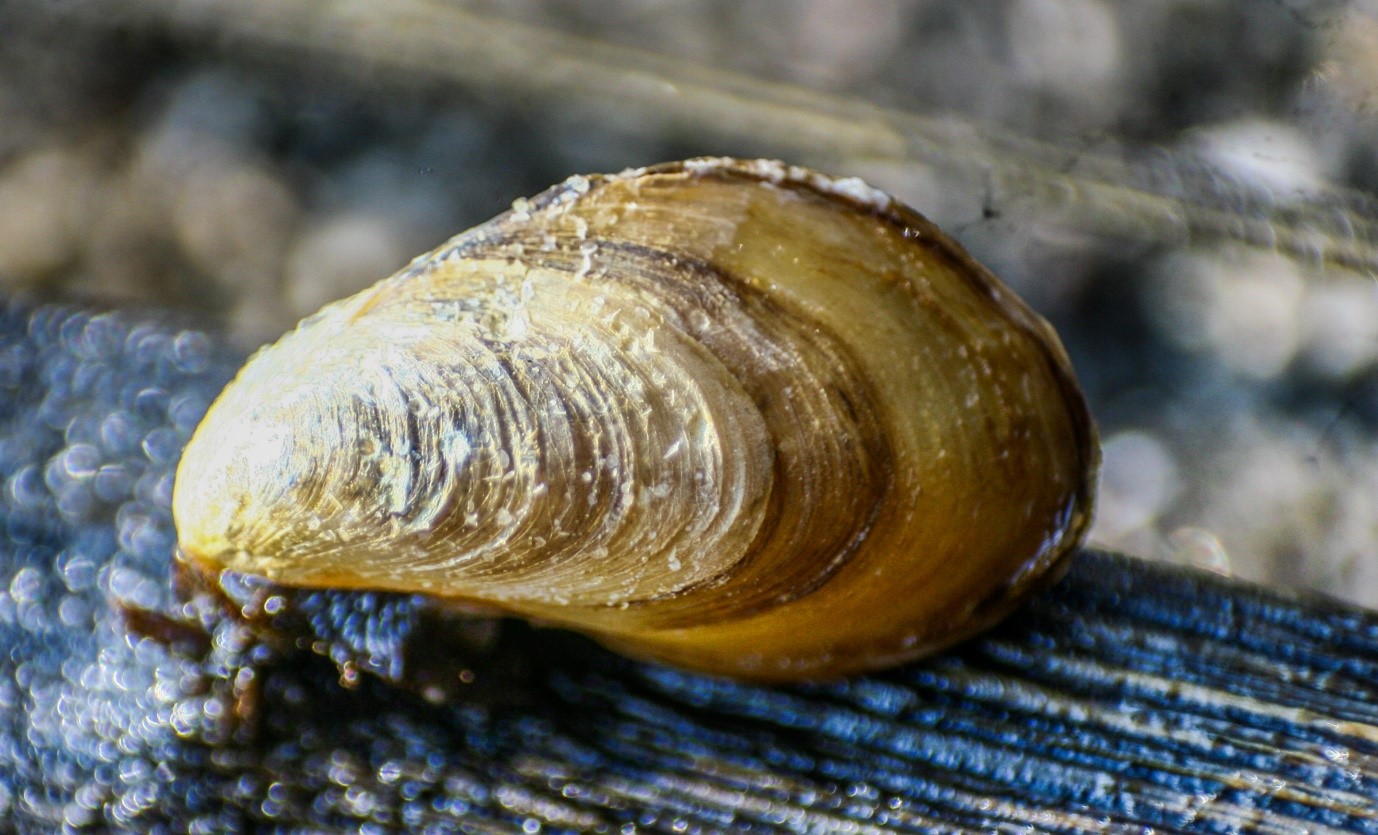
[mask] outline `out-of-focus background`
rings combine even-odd
[[[245,349],[272,338],[323,304],[374,282],[458,231],[573,173],[606,171],[699,154],[766,155],[866,179],[902,197],[955,235],[1060,327],[1102,427],[1105,460],[1094,542],[1132,553],[1330,593],[1378,607],[1378,202],[1378,3],[1290,0],[967,0],[624,1],[416,0],[372,4],[334,0],[0,0],[0,292],[157,310],[170,308],[229,333]],[[27,461],[0,455],[0,489],[16,491]]]

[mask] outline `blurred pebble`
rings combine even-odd
[[[292,192],[260,166],[242,163],[228,167],[198,169],[181,181],[172,215],[178,243],[190,262],[218,282],[221,295],[231,300],[253,293],[277,295],[278,276],[299,212]]]
[[[19,513],[40,511],[49,496],[38,466],[30,465],[19,470],[10,478],[8,486],[9,505]]]
[[[188,439],[200,421],[209,406],[209,402],[203,394],[199,393],[175,395],[170,401],[168,409],[168,417],[172,429],[184,439]]]
[[[143,166],[172,175],[181,175],[200,168],[213,168],[223,157],[243,154],[257,144],[267,127],[262,90],[241,75],[210,64],[181,80],[163,100],[156,119],[140,135],[140,161]],[[167,185],[175,190],[180,184],[175,176]]]
[[[1116,17],[1107,5],[1099,0],[1016,0],[1009,7],[1006,22],[1011,67],[1023,82],[1064,99],[1077,99],[1082,108],[1098,106],[1108,110],[1118,106],[1112,95],[1121,65],[1121,47]]]
[[[285,288],[288,304],[294,316],[299,318],[313,313],[327,303],[355,293],[388,276],[408,263],[411,254],[403,242],[404,235],[388,218],[369,213],[358,212],[335,216],[310,225],[299,237],[287,261]]]
[[[86,480],[94,477],[99,469],[102,458],[100,451],[95,447],[85,443],[78,443],[67,446],[61,454],[54,459],[65,477],[71,480]]]
[[[161,466],[169,466],[175,463],[181,452],[183,440],[172,426],[158,426],[146,435],[143,440],[142,447],[147,457],[153,464]]]
[[[1172,532],[1167,539],[1170,559],[1175,562],[1228,575],[1233,572],[1228,553],[1217,535],[1207,530],[1192,526],[1183,526]]]
[[[1295,127],[1279,122],[1256,119],[1243,119],[1193,131],[1185,144],[1208,161],[1220,167],[1224,173],[1283,200],[1312,192],[1322,185],[1328,172],[1305,135]]]
[[[77,149],[40,149],[0,166],[0,281],[28,285],[56,277],[51,274],[70,262],[78,250],[79,238],[88,219],[96,183],[96,175],[90,162]]]
[[[113,460],[127,457],[141,444],[143,431],[139,421],[132,414],[122,409],[118,409],[103,417],[99,431],[101,444],[108,457]]]
[[[94,586],[97,569],[95,562],[92,558],[83,554],[75,554],[71,552],[63,552],[59,557],[57,572],[62,579],[69,591],[74,593],[88,591]]]
[[[1302,351],[1309,367],[1324,376],[1341,379],[1350,377],[1371,367],[1378,356],[1378,286],[1371,280],[1347,272],[1335,278],[1310,282],[1301,305],[1301,331]]]
[[[1370,607],[1378,606],[1378,573],[1370,556],[1378,550],[1378,525],[1372,509],[1378,505],[1378,441],[1362,439],[1342,421],[1333,421],[1328,438],[1302,422],[1259,422],[1243,413],[1214,428],[1214,438],[1193,461],[1191,483],[1180,500],[1156,521],[1159,556],[1200,567],[1233,573],[1247,579],[1326,591]]]
[[[80,268],[75,270],[71,283],[80,292],[89,292],[102,299],[139,299],[151,301],[169,296],[168,268],[175,263],[174,243],[170,234],[171,222],[162,198],[148,182],[121,170],[108,178],[81,236]]]
[[[183,330],[172,339],[173,360],[178,371],[184,373],[194,375],[202,373],[209,367],[211,359],[211,343],[207,335],[199,331]]]
[[[1296,355],[1300,339],[1300,307],[1304,286],[1297,263],[1281,256],[1253,249],[1226,248],[1201,252],[1175,253],[1160,259],[1147,286],[1146,312],[1164,339],[1190,351],[1209,351],[1234,372],[1256,379],[1268,379],[1280,375]]]
[[[130,468],[126,465],[119,463],[103,465],[94,475],[92,487],[95,497],[101,501],[109,503],[118,503],[130,497],[133,483],[133,479]]]
[[[1181,489],[1178,467],[1173,455],[1159,439],[1144,432],[1126,429],[1109,437],[1103,443],[1097,514],[1090,538],[1111,547],[1121,547],[1120,542],[1128,532],[1153,524]]]

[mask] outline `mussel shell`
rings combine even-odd
[[[708,159],[570,180],[445,244],[369,290],[326,308],[251,361],[212,407],[186,450],[173,494],[181,555],[200,570],[258,573],[284,585],[418,592],[579,629],[628,652],[702,670],[768,680],[825,678],[910,659],[983,629],[1054,573],[1089,525],[1097,456],[1094,428],[1066,356],[1051,328],[956,244],[918,214],[856,180],[836,180],[773,162]]]

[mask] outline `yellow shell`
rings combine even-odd
[[[631,654],[705,671],[765,680],[820,679],[893,664],[942,647],[988,626],[1054,573],[1088,527],[1097,455],[1094,428],[1064,352],[1051,328],[956,244],[918,214],[857,180],[837,180],[775,162],[701,159],[604,176],[576,177],[455,238],[389,279],[321,311],[253,358],[212,407],[184,453],[173,499],[181,556],[200,571],[245,571],[285,585],[417,592],[580,630]]]

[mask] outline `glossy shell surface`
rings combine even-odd
[[[372,288],[328,307],[255,356],[214,404],[186,450],[173,494],[180,553],[197,570],[255,573],[287,586],[362,588],[424,593],[460,606],[510,613],[586,632],[617,649],[695,669],[764,680],[823,679],[914,658],[985,628],[1048,578],[1080,540],[1089,522],[1097,456],[1094,429],[1064,352],[1050,327],[943,233],[910,209],[865,185],[771,162],[703,159],[568,181],[457,237]]]

